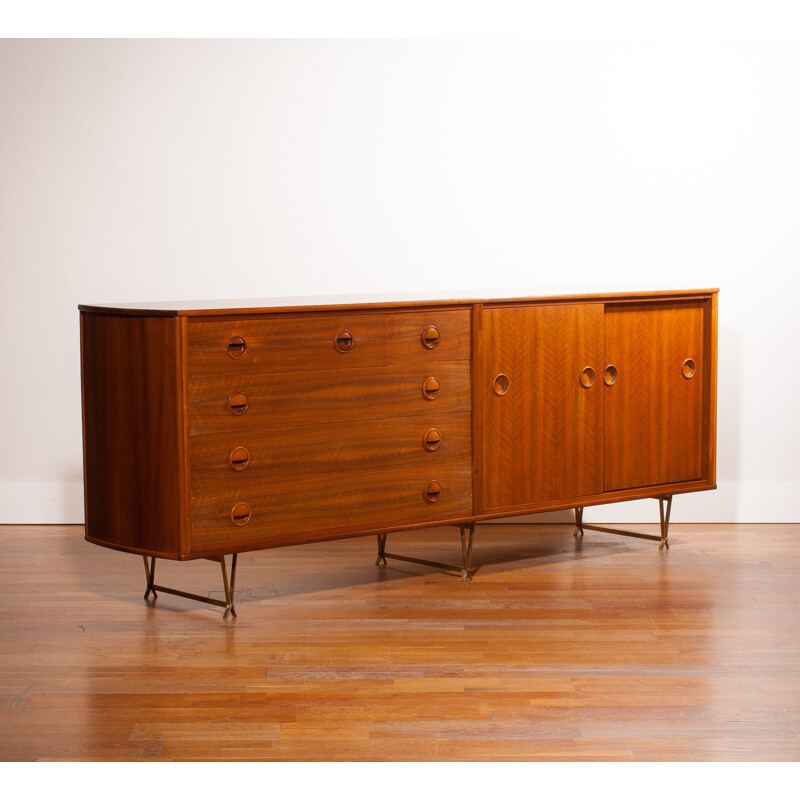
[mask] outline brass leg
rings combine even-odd
[[[659,544],[659,550],[664,549],[669,549],[668,534],[670,514],[671,512],[672,496],[670,495],[665,498],[659,498],[659,504],[661,531],[661,538]],[[666,499],[666,513],[665,511],[664,502]]]
[[[386,565],[385,547],[387,534],[383,533],[377,535],[378,543],[378,555],[376,559],[375,564],[377,566],[382,564]]]
[[[668,533],[672,499],[671,495],[654,498],[659,500],[660,521],[661,535],[655,535],[617,529],[583,523],[583,509],[576,509],[576,526],[575,535],[582,535],[585,530],[590,530],[604,532],[624,536],[651,540],[659,542],[659,549],[669,549]]]
[[[147,587],[143,598],[147,600],[151,592],[156,599],[157,595],[156,590],[166,593],[225,608],[224,619],[230,615],[235,619],[237,615],[234,606],[234,593],[238,555],[233,553],[231,564],[231,578],[229,583],[226,565],[224,556],[209,557],[207,560],[218,562],[221,567],[225,600],[220,600],[155,584],[155,557],[151,557],[149,566],[147,556],[143,557],[147,582]]]
[[[231,576],[231,585],[229,586],[226,565],[224,556],[218,556],[221,567],[226,602],[225,609],[223,619],[227,618],[230,614],[234,618],[238,617],[233,606],[233,586],[235,582],[236,554],[232,555]]]
[[[574,509],[575,513],[575,525],[574,536],[579,538],[583,537],[584,532],[582,527],[583,511],[584,511],[583,507],[578,507]]]
[[[471,523],[466,526],[460,526],[460,531],[462,547],[462,582],[472,581],[471,562],[474,531],[475,524]]]
[[[460,573],[462,581],[471,581],[472,575],[471,560],[475,523],[470,523],[464,526],[459,526],[461,534],[462,548],[462,562],[460,566],[418,558],[389,553],[385,551],[386,534],[378,534],[378,556],[376,560],[376,565],[381,563],[386,564],[386,559],[390,558],[402,561],[440,568],[447,571]]]
[[[155,557],[151,558],[150,564],[148,567],[148,560],[147,556],[143,556],[144,565],[147,583],[146,591],[144,595],[144,599],[147,600],[151,592],[152,592],[154,599],[158,597],[153,587],[154,586],[155,564]]]
[[[233,600],[235,588],[236,573],[238,560],[238,553],[232,554],[231,568],[231,572],[230,591],[231,599]]]

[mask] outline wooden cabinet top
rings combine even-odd
[[[110,304],[85,304],[78,306],[81,311],[91,313],[138,316],[199,316],[261,313],[312,309],[319,310],[347,310],[438,305],[468,305],[478,303],[500,303],[590,300],[597,301],[651,299],[709,295],[719,292],[717,288],[697,289],[635,288],[627,287],[602,286],[598,287],[578,287],[483,291],[479,298],[447,292],[364,294],[194,301],[128,303]]]

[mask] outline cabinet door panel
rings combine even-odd
[[[484,309],[482,321],[482,368],[479,372],[483,399],[485,430],[480,477],[483,510],[508,508],[549,500],[602,492],[603,398],[603,305],[598,303]],[[508,391],[499,396],[492,383],[499,373],[508,376]],[[580,376],[586,366],[595,372],[595,382],[587,388],[581,385]]]
[[[702,417],[704,372],[703,335],[703,302],[605,306],[605,341],[606,363],[617,367],[617,381],[605,388],[604,487],[606,491],[697,479],[702,476]],[[694,362],[694,373],[690,378],[683,375],[684,363],[688,358]]]

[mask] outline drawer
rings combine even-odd
[[[284,478],[304,479],[326,475],[335,476],[380,470],[427,466],[434,469],[453,461],[462,461],[471,459],[471,416],[469,412],[442,414],[430,411],[424,414],[388,420],[379,419],[276,428],[194,437],[190,441],[191,492],[195,494],[222,488],[236,489],[253,484],[277,482]]]
[[[260,483],[238,489],[223,488],[199,492],[192,496],[192,551],[198,553],[228,545],[233,546],[268,543],[271,538],[295,534],[342,530],[354,531],[379,525],[384,526],[472,515],[472,473],[470,460],[463,460],[437,469],[424,465],[409,469],[395,469],[358,473],[348,476],[322,476],[298,482],[297,478],[287,477],[272,483]],[[438,498],[433,503],[426,499],[425,490],[433,481],[438,482]],[[234,524],[232,513],[236,518],[241,525]]]
[[[467,309],[339,315],[326,314],[209,321],[204,320],[188,322],[188,369],[190,377],[205,375],[234,375],[280,372],[331,370],[404,363],[430,364],[470,359],[471,311]]]
[[[471,326],[471,313],[469,309],[456,310],[431,310],[394,313],[388,316],[387,329],[389,363],[427,364],[448,361],[470,360]]]
[[[192,321],[188,322],[188,368],[190,376],[206,374],[232,375],[259,372],[325,370],[383,365],[388,363],[387,324],[386,314],[350,314],[337,315],[324,314],[240,319],[236,320]]]
[[[205,376],[189,379],[189,435],[246,431],[255,429],[340,422],[361,419],[382,419],[438,413],[466,412],[470,410],[471,384],[469,361],[422,366],[391,365],[383,367],[330,371],[276,373],[272,375]],[[433,399],[427,399],[422,392],[425,385],[437,392]]]

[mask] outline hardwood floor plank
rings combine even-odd
[[[424,566],[397,562],[375,568],[376,543],[372,537],[243,554],[237,581],[238,620],[223,620],[220,610],[164,594],[146,604],[141,559],[86,544],[79,526],[0,526],[0,758],[10,760],[799,760],[800,752],[800,525],[675,525],[668,553],[648,543],[588,532],[579,543],[568,525],[484,525],[478,528],[473,559],[477,571],[471,584]],[[388,550],[441,561],[459,560],[458,531],[438,529],[390,535]],[[159,583],[220,598],[218,564],[158,562]]]

